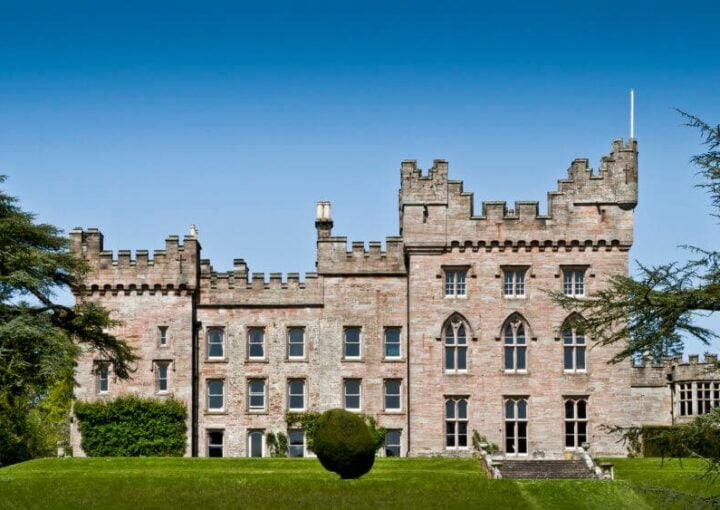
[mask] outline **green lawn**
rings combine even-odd
[[[378,459],[371,473],[358,480],[344,481],[324,470],[315,459],[207,459],[115,458],[110,459],[42,459],[0,469],[0,508],[18,509],[33,508],[244,508],[512,508],[589,508],[622,509],[666,508],[664,498],[641,488],[653,484],[695,494],[707,494],[707,485],[693,477],[700,472],[698,463],[685,461],[683,470],[675,460],[661,469],[658,459],[616,460],[618,477],[623,481],[609,482],[587,481],[497,481],[485,479],[477,461],[470,459]]]

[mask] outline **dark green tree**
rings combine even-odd
[[[63,304],[56,298],[59,292],[69,289],[80,282],[88,269],[84,262],[69,251],[67,239],[57,227],[36,222],[34,215],[22,210],[17,199],[0,190],[0,466],[35,456],[52,454],[54,449],[52,437],[63,437],[72,393],[73,366],[82,346],[94,349],[113,363],[115,372],[119,378],[128,378],[136,356],[125,342],[107,333],[108,329],[116,324],[105,309],[95,303],[80,301],[74,305]],[[0,176],[0,184],[6,177]]]

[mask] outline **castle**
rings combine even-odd
[[[286,412],[322,411],[339,407],[373,416],[388,431],[382,454],[396,456],[469,455],[473,431],[479,431],[509,456],[556,458],[587,443],[596,455],[624,455],[624,448],[602,425],[671,424],[720,405],[720,381],[709,376],[697,358],[668,360],[660,365],[607,364],[619,347],[595,345],[547,295],[551,290],[583,298],[601,289],[611,275],[627,273],[638,187],[637,144],[632,141],[616,140],[595,174],[585,158],[572,161],[568,175],[548,197],[548,214],[540,214],[537,202],[483,202],[480,211],[474,210],[473,195],[463,190],[463,182],[448,179],[448,163],[438,159],[425,176],[412,160],[402,162],[399,199],[400,235],[381,242],[353,242],[349,252],[346,238],[334,235],[329,202],[319,202],[316,209],[317,249],[316,272],[297,275],[251,273],[245,261],[237,258],[231,271],[219,273],[203,258],[195,229],[181,241],[174,235],[150,258],[147,251],[105,252],[101,231],[76,229],[70,233],[72,249],[92,267],[84,285],[73,290],[77,299],[98,301],[123,323],[112,332],[133,346],[141,357],[130,381],[116,380],[111,364],[95,351],[86,351],[77,366],[77,400],[97,400],[130,393],[161,398],[171,395],[185,402],[189,411],[187,456],[267,456],[265,436],[274,431],[288,434],[290,456],[309,455],[303,430],[286,428]],[[76,423],[72,422],[72,444],[75,455],[83,455]]]

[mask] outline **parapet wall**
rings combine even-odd
[[[69,233],[70,245],[73,252],[85,259],[91,269],[85,279],[84,285],[74,290],[75,294],[89,294],[109,292],[117,293],[169,291],[180,292],[194,290],[197,285],[197,266],[200,248],[198,241],[194,236],[185,236],[181,245],[178,236],[169,236],[166,240],[164,250],[155,250],[151,259],[147,250],[136,250],[134,260],[130,250],[119,250],[115,258],[113,252],[104,250],[102,233],[97,229],[85,229],[76,228]]]
[[[381,251],[381,243],[377,241],[371,241],[367,250],[364,242],[353,242],[351,251],[347,251],[347,237],[320,237],[317,243],[317,272],[321,275],[406,275],[403,242],[401,237],[386,237],[386,251]]]
[[[677,356],[673,358],[665,358],[659,363],[652,363],[642,359],[640,364],[633,366],[632,379],[632,386],[639,387],[657,387],[685,381],[710,380],[720,380],[720,370],[714,370],[717,366],[718,355],[707,353],[703,362],[698,355],[690,355],[687,361],[683,361],[682,356]]]
[[[511,209],[502,201],[482,201],[480,216],[475,215],[473,194],[463,191],[463,182],[448,180],[448,163],[437,159],[427,176],[423,176],[415,161],[404,161],[401,166],[400,210],[401,232],[406,246],[446,246],[453,242],[463,244],[519,242],[544,244],[564,240],[568,243],[617,245],[629,250],[633,239],[633,210],[637,203],[637,143],[632,139],[626,144],[621,140],[615,140],[610,153],[602,158],[597,174],[593,173],[587,159],[575,159],[568,170],[568,178],[558,181],[558,190],[548,193],[548,211],[546,215],[540,214],[538,201],[517,201]]]

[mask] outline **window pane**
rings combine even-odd
[[[505,365],[504,365],[506,370],[510,370],[514,369],[514,348],[512,347],[505,347],[504,352],[505,350],[505,356],[504,354],[505,361]]]
[[[468,400],[462,399],[457,402],[458,416],[459,419],[467,419],[467,401]]]
[[[564,369],[567,370],[571,370],[574,368],[573,365],[573,347],[564,347]]]
[[[223,457],[223,432],[220,431],[208,432],[208,457]]]
[[[517,329],[516,339],[516,343],[519,344],[525,344],[525,330],[524,325],[520,324]]]
[[[249,337],[249,357],[256,358],[264,358],[264,334],[263,330],[254,329],[250,330]]]
[[[457,350],[458,357],[458,361],[457,366],[458,370],[466,370],[467,368],[467,364],[466,357],[467,347],[458,347]]]
[[[464,325],[461,324],[458,329],[457,339],[457,343],[460,344],[465,344],[466,342],[466,333]]]
[[[566,400],[565,403],[565,417],[566,419],[570,419],[574,418],[574,413],[575,415],[574,408],[574,402],[570,400]]]
[[[453,347],[445,347],[445,366],[446,370],[455,370],[455,362],[454,358],[455,348]]]
[[[452,325],[448,324],[445,329],[445,343],[451,345],[455,343],[454,332]]]
[[[526,347],[518,347],[516,348],[517,360],[517,369],[520,370],[525,370],[526,368]]]
[[[385,357],[400,357],[400,332],[399,328],[387,328],[385,331]]]
[[[514,342],[514,338],[512,328],[510,324],[508,324],[505,329],[505,338],[504,340],[505,344],[513,344]]]
[[[467,447],[468,443],[467,438],[467,422],[459,422],[458,425],[458,447]]]
[[[250,432],[250,457],[262,457],[263,444],[264,434],[261,432]]]
[[[584,370],[586,368],[585,365],[585,349],[587,348],[580,346],[579,345],[576,349],[576,369],[580,370]]]
[[[563,333],[563,340],[564,344],[571,344],[573,343],[573,339],[572,330],[568,329],[565,329]]]
[[[208,408],[211,409],[222,409],[223,407],[223,397],[221,396],[216,396],[210,395],[208,401]]]
[[[506,422],[506,453],[515,453],[515,422]]]
[[[360,357],[360,328],[346,328],[345,331],[345,357]]]
[[[512,295],[513,293],[513,283],[512,276],[513,278],[512,272],[507,271],[509,272],[505,272],[504,279],[504,294],[507,295]]]
[[[465,281],[466,273],[465,271],[457,271],[456,290],[456,295],[465,295],[466,291]]]
[[[290,430],[288,433],[288,457],[304,457],[304,431],[300,430]]]
[[[224,357],[224,352],[223,331],[219,329],[210,329],[208,332],[208,357]]]
[[[445,276],[445,295],[454,295],[455,287],[454,283],[455,277],[455,273],[451,271],[446,271]]]
[[[576,343],[579,344],[585,344],[585,336],[582,334],[576,334]]]
[[[524,280],[525,272],[523,271],[518,271],[516,274],[516,280],[515,291],[516,295],[521,296],[525,295],[524,288]]]
[[[578,422],[578,440],[580,444],[576,445],[581,447],[582,443],[587,442],[587,422],[581,421],[583,422]]]
[[[578,271],[576,272],[575,273],[575,294],[580,295],[584,294],[584,272],[582,271]]]
[[[518,418],[521,419],[527,419],[527,401],[523,399],[518,401],[517,402]]]
[[[579,419],[583,419],[587,418],[586,409],[587,405],[587,401],[585,400],[579,400],[577,403],[577,416]]]
[[[506,400],[505,405],[505,417],[509,419],[513,419],[515,416],[515,401],[511,400]]]
[[[563,274],[563,291],[565,295],[572,295],[573,293],[572,276],[572,272],[564,271]]]
[[[294,357],[299,358],[304,357],[304,330],[301,328],[294,328],[289,331],[289,335],[288,339],[289,343],[288,348],[288,357]]]
[[[448,399],[445,403],[445,415],[446,419],[451,419],[455,418],[455,401],[450,399]]]
[[[400,397],[398,396],[386,396],[386,404],[385,408],[388,409],[400,409]]]
[[[385,455],[388,457],[400,457],[401,441],[401,432],[398,430],[387,430],[385,438]]]

